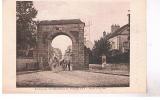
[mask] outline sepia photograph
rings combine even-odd
[[[3,93],[59,93],[104,93],[145,93],[147,85],[146,84],[147,69],[146,42],[146,1],[144,0],[70,0],[28,0],[30,1],[22,0],[4,0],[3,3],[3,73]]]
[[[130,87],[130,17],[133,17],[130,13],[130,0],[108,0],[100,1],[96,0],[90,1],[74,1],[68,0],[66,1],[62,0],[55,1],[57,0],[49,1],[16,1],[16,88],[45,87],[72,88],[113,87]]]

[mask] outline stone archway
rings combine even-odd
[[[53,48],[51,45],[51,44],[55,37],[56,38],[57,36],[64,35],[66,36],[69,37],[72,42],[72,45],[71,45],[73,49],[71,50],[75,50],[75,48],[77,44],[76,45],[76,41],[75,37],[72,36],[72,34],[62,33],[64,32],[57,32],[59,33],[55,33],[48,35],[47,39],[48,41],[47,45],[48,43],[48,48]],[[76,63],[75,61],[74,58],[75,60],[74,55],[76,55],[76,53],[74,52],[72,52],[72,56],[70,56],[71,58],[71,65],[77,64]],[[48,57],[48,61],[49,63],[49,59]],[[63,40],[62,39],[62,41],[63,41]],[[49,54],[49,53],[48,52],[48,54]]]
[[[71,20],[58,20],[44,21],[40,21],[37,27],[37,32],[38,36],[37,43],[37,50],[38,48],[37,56],[40,68],[41,69],[47,69],[48,63],[48,51],[49,45],[54,38],[59,35],[66,35],[71,38],[72,42],[72,60],[73,70],[85,69],[86,67],[85,61],[84,44],[84,29],[85,23],[84,23],[78,19],[75,19]]]

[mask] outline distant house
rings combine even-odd
[[[106,36],[109,41],[111,45],[111,50],[118,50],[124,53],[125,52],[127,52],[130,48],[129,49],[130,41],[130,28],[129,24],[127,24],[121,27],[118,25],[112,25],[111,28],[111,33],[108,33]],[[102,34],[105,35],[105,33]]]

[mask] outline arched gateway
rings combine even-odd
[[[41,69],[46,69],[48,64],[49,57],[48,53],[49,53],[48,47],[49,49],[51,45],[50,45],[52,41],[56,36],[61,35],[66,35],[71,38],[72,42],[72,62],[73,70],[85,69],[87,67],[85,63],[86,57],[85,58],[84,43],[84,29],[85,23],[78,19],[73,19],[71,20],[58,20],[44,21],[40,21],[37,27],[37,32],[38,36],[37,47],[38,51],[37,54],[38,62],[40,62],[39,66],[40,66]]]

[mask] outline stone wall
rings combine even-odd
[[[27,59],[19,58],[21,59],[16,59],[16,71],[28,71],[39,70],[38,64],[36,60],[34,59]]]
[[[127,63],[122,63],[118,64],[106,64],[103,69],[112,70],[125,70],[129,71],[129,64]],[[98,69],[102,70],[102,65],[100,64],[89,64],[89,69]]]
[[[84,56],[85,54],[84,61],[85,69],[89,69],[89,53],[87,49],[84,49]]]

